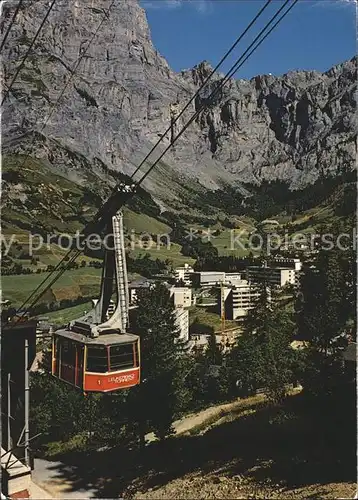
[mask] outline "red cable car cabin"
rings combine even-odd
[[[107,216],[106,234],[110,237],[109,246],[105,248],[101,283],[101,290],[100,297],[94,308],[80,318],[71,322],[68,328],[59,330],[54,333],[52,355],[52,374],[59,379],[81,389],[85,392],[109,392],[132,387],[140,383],[140,362],[139,337],[127,332],[129,313],[129,298],[124,239],[123,218],[122,211],[111,217]],[[113,284],[114,278],[116,283],[117,305],[113,313],[109,316],[109,306],[111,297],[113,293]]]
[[[52,355],[52,374],[61,380],[81,389],[85,392],[109,392],[132,387],[140,383],[140,354],[139,337],[130,333],[120,334],[118,330],[111,330],[110,333],[93,338],[68,330],[59,330],[54,333]]]

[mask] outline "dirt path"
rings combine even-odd
[[[30,498],[37,500],[50,500],[54,497],[51,494],[32,481],[29,488]]]
[[[225,473],[225,468],[214,466],[205,471],[199,469],[185,470],[179,476],[163,481],[160,477],[164,470],[157,471],[158,484],[153,481],[152,470],[148,476],[151,482],[135,484],[131,488],[130,497],[123,491],[123,498],[131,498],[135,500],[161,500],[181,498],[185,500],[193,500],[197,498],[214,499],[246,498],[275,499],[280,498],[284,499],[301,500],[311,497],[324,499],[341,498],[357,498],[357,491],[356,486],[353,482],[327,483],[314,483],[299,487],[286,487],[267,476],[265,480],[256,481],[257,470],[262,467],[264,472],[268,461],[256,464],[249,462],[247,470],[243,472],[238,469],[235,474]],[[249,413],[253,413],[262,409],[261,403],[265,400],[264,394],[244,399],[239,399],[231,403],[216,405],[193,414],[188,415],[177,421],[173,425],[176,435],[195,434],[202,434],[201,439],[210,439],[210,429],[235,420]],[[43,460],[36,460],[34,475],[34,481],[56,499],[67,499],[71,500],[93,498],[97,497],[95,485],[82,478],[77,477],[75,468],[59,462],[50,462]],[[224,443],[229,446],[231,434],[222,434]],[[146,437],[147,442],[155,441],[155,436],[149,433]],[[47,500],[48,496],[44,495],[37,500]],[[290,394],[300,392],[301,388],[293,390]],[[65,481],[63,477],[72,477],[72,481]]]
[[[243,411],[247,408],[255,405],[264,400],[264,396],[259,395],[245,400],[238,399],[237,401],[231,403],[214,406],[199,412],[195,414],[189,415],[174,423],[174,428],[177,434],[184,434],[198,427],[204,428],[209,425],[217,422],[230,415],[230,413],[242,410]]]
[[[320,498],[324,499],[343,498],[358,498],[356,483],[350,482],[333,482],[308,484],[300,487],[287,486],[277,483],[268,476],[264,481],[256,481],[256,475],[259,465],[255,464],[246,470],[244,474],[238,473],[234,475],[227,474],[222,467],[214,467],[209,471],[196,470],[185,472],[181,477],[177,477],[165,482],[158,481],[158,485],[137,490],[132,498],[136,500],[163,500],[181,498],[185,500],[193,500],[197,498],[214,499],[247,499],[245,498],[303,500],[307,498]],[[265,398],[264,394],[249,398],[235,401],[231,403],[214,406],[195,414],[189,415],[173,424],[177,435],[184,435],[188,433],[203,434],[212,428],[234,420],[243,415],[256,412]],[[302,388],[293,389],[292,394],[300,392]],[[155,438],[151,434],[150,441]],[[263,467],[267,466],[267,462]]]
[[[229,418],[231,413],[236,413],[240,411],[244,411],[251,407],[253,407],[264,400],[266,396],[260,395],[249,398],[239,399],[230,403],[212,406],[204,410],[191,414],[185,416],[181,419],[174,422],[173,427],[176,435],[182,435],[194,430],[203,430],[213,424],[221,423],[225,418]],[[146,434],[146,441],[151,442],[155,440],[154,433]]]
[[[229,403],[231,404],[222,405],[211,407],[200,412],[196,414],[190,415],[174,423],[174,428],[177,434],[183,434],[189,431],[198,426],[205,425],[205,422],[209,424],[212,419],[216,417],[220,419],[221,411],[230,411],[230,409],[234,408],[237,403]]]

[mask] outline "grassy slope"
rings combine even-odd
[[[216,312],[213,312],[209,306],[209,308],[201,307],[192,307],[190,310],[190,324],[197,323],[200,325],[203,325],[211,327],[215,333],[220,333],[222,328],[222,323],[220,315]],[[227,320],[225,322],[225,330],[238,325],[235,321]]]
[[[354,426],[345,432],[346,437],[351,434],[352,442],[333,437],[329,419],[317,409],[306,405],[302,393],[291,396],[282,408],[271,408],[259,396],[228,405],[211,418],[199,425],[185,436],[178,436],[172,440],[172,447],[168,446],[161,457],[160,445],[152,445],[147,458],[149,466],[128,481],[131,487],[128,491],[134,492],[135,499],[200,498],[274,498],[278,499],[335,498],[353,498],[356,488]],[[114,479],[111,486],[117,487]]]
[[[4,180],[3,188],[2,231],[8,242],[11,236],[23,246],[23,250],[27,252],[30,231],[37,233],[40,228],[51,234],[58,232],[74,234],[76,230],[81,230],[84,224],[96,211],[101,202],[101,196],[70,180],[54,173],[38,160],[28,159],[26,167],[18,172],[20,158],[16,156],[3,157],[2,167]],[[230,218],[235,225],[235,231],[226,228],[218,221],[223,220],[223,212],[219,210],[207,219],[199,209],[195,210],[184,202],[191,193],[191,189],[180,186],[177,207],[173,209],[179,219],[188,215],[197,216],[202,222],[185,222],[186,228],[204,229],[209,226],[212,230],[220,229],[221,233],[210,240],[218,250],[220,255],[234,255],[239,257],[249,253],[249,249],[243,249],[237,244],[231,249],[231,243],[236,234],[241,233],[240,240],[245,246],[249,233],[255,229],[256,221],[244,216]],[[180,246],[172,242],[169,248],[164,245],[157,246],[156,238],[151,248],[141,248],[137,240],[143,232],[151,234],[170,234],[171,228],[161,220],[151,215],[137,212],[127,206],[124,210],[124,220],[127,232],[137,242],[130,253],[133,258],[149,253],[152,259],[171,260],[175,267],[186,262],[193,264],[193,260],[182,255]],[[74,298],[78,295],[97,293],[100,272],[97,270],[86,268],[66,273],[54,287],[47,300],[59,300],[63,298]],[[46,275],[34,275],[3,276],[3,290],[4,298],[8,298],[19,304],[37,285]],[[292,226],[293,231],[313,232],[317,226],[334,217],[334,200],[298,215]],[[55,265],[64,254],[64,250],[56,245],[52,244],[33,253],[39,260],[37,267],[27,260],[13,256],[13,261],[33,270],[40,268],[44,269],[49,265]],[[279,229],[283,231],[285,223],[289,222],[289,218],[284,214],[278,214],[277,218],[281,224]],[[18,179],[12,179],[6,176],[14,172],[19,174]],[[92,258],[80,256],[78,261],[84,260],[87,264]],[[141,205],[142,208],[146,206],[145,200]]]
[[[170,232],[171,228],[167,225],[160,221],[143,213],[139,214],[134,212],[128,208],[124,208],[123,212],[124,216],[123,218],[124,224],[129,231],[135,231],[135,233],[145,233],[147,232],[151,234],[166,234]]]
[[[52,312],[45,315],[48,317],[50,322],[56,325],[66,324],[68,322],[78,318],[83,314],[89,311],[92,307],[92,302],[86,302],[86,303]]]
[[[87,267],[82,269],[67,271],[62,275],[52,288],[52,296],[47,296],[48,301],[58,301],[62,299],[74,299],[79,296],[96,295],[99,289],[101,270]],[[42,274],[23,275],[7,276],[3,276],[1,282],[3,297],[12,301],[13,304],[19,306],[27,297],[46,277],[49,273],[40,273]]]
[[[352,411],[349,401],[338,400],[342,413],[337,415],[337,425],[347,422],[332,433],[332,418],[329,412],[323,411],[322,405],[306,401],[303,393],[294,392],[280,408],[267,405],[264,396],[257,396],[210,408],[195,415],[188,415],[174,426],[180,433],[163,443],[154,441],[146,447],[145,453],[132,449],[113,448],[99,452],[82,451],[78,443],[72,443],[72,454],[68,445],[64,454],[55,456],[66,463],[66,467],[56,468],[56,475],[69,491],[80,483],[95,489],[99,498],[171,499],[220,498],[294,499],[319,498],[353,498],[356,487],[355,419],[345,419],[346,411]],[[121,464],[120,473],[113,475],[113,465],[120,459]],[[51,448],[58,451],[65,448],[61,442],[61,446]],[[352,402],[355,408],[354,398],[355,390],[352,386]]]
[[[26,167],[18,172],[19,162],[23,159],[16,156],[3,157],[2,167],[4,180],[3,194],[2,227],[4,238],[8,243],[12,242],[12,249],[10,255],[12,261],[32,270],[40,269],[44,270],[49,265],[55,266],[67,251],[55,244],[43,245],[40,249],[34,250],[33,256],[39,259],[37,266],[32,264],[30,259],[17,258],[19,251],[13,248],[15,241],[22,246],[21,252],[29,252],[30,233],[38,234],[42,231],[50,235],[62,232],[71,235],[81,230],[84,224],[97,210],[97,205],[101,203],[96,194],[88,193],[84,187],[53,173],[40,161],[28,159]],[[54,286],[44,301],[60,300],[64,298],[75,298],[79,295],[96,294],[100,277],[100,270],[88,267],[66,272]],[[26,275],[3,276],[2,281],[3,297],[12,301],[14,305],[19,305],[36,286],[46,277],[46,273]],[[160,234],[169,234],[171,229],[168,225],[147,214],[138,213],[126,207],[124,211],[124,221],[127,232],[137,241],[141,233]],[[183,256],[179,245],[171,244],[170,249],[155,245],[150,249],[141,249],[137,244],[135,249],[129,253],[134,257],[146,253],[150,254],[151,258],[164,260],[170,258],[175,266],[187,262],[192,264],[193,260]],[[88,262],[94,259],[81,255],[76,262]],[[34,247],[39,243],[39,237],[33,238]]]

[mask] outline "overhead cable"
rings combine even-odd
[[[263,42],[283,20],[298,2],[300,0],[294,0],[289,8],[283,13],[272,27],[268,30],[270,26],[288,4],[291,0],[286,0],[284,4],[281,7],[260,32],[249,46],[226,74],[224,78],[220,83],[203,102],[199,108],[176,136],[173,140],[173,142],[177,141],[190,125],[208,105],[208,104],[221,90],[225,84],[226,84]],[[35,303],[52,286],[68,267],[78,256],[81,252],[81,250],[77,250],[69,262],[66,262],[62,268],[59,266],[66,260],[67,254],[56,267],[60,275],[53,278],[44,291],[37,297]],[[172,146],[171,143],[161,154],[159,157],[142,176],[136,184],[140,186],[145,179]],[[43,285],[46,280],[44,280],[39,286],[38,288]],[[72,253],[74,249],[71,249],[68,254]],[[35,291],[30,295],[33,296]],[[33,302],[30,307],[33,307]],[[134,194],[130,197],[127,198],[130,199]],[[27,303],[28,299],[24,302]],[[132,177],[133,180],[134,173]]]
[[[266,9],[273,0],[267,0],[249,24],[236,40],[232,46],[228,50],[189,101],[176,118],[171,126],[178,121],[185,111],[199,94],[222,64],[228,57]],[[52,107],[50,112],[42,126],[41,131],[45,128],[48,122],[64,93],[70,81],[73,77],[80,63],[103,23],[108,14],[102,20],[87,47],[71,71],[71,77],[66,83],[58,98]],[[66,255],[59,261],[55,268],[38,286],[30,295],[20,307],[21,310],[34,296],[38,291],[51,277],[55,273],[59,270],[64,262],[68,262],[68,257],[73,252],[71,248]],[[171,127],[169,127],[138,166],[132,176],[133,177],[140,169],[164,138],[166,134],[170,131]],[[24,167],[29,156],[29,152],[20,166]],[[113,1],[108,10],[109,13],[115,1]],[[32,145],[35,139],[35,137],[31,144]],[[59,276],[55,278],[57,280]]]
[[[15,10],[13,16],[4,36],[1,43],[0,48],[0,54],[5,44],[10,32],[12,27],[14,24],[20,9],[24,1],[25,0],[19,0],[19,1]]]
[[[229,70],[224,78],[220,83],[202,103],[199,108],[175,137],[171,144],[167,147],[139,180],[137,184],[140,185],[169,150],[172,146],[174,142],[176,142],[191,124],[208,105],[208,102],[216,96],[221,91],[224,86],[258,48],[262,43],[273,31],[292,9],[296,5],[299,0],[294,0],[289,8],[263,37],[255,46],[255,44],[268,28],[273,21],[277,18],[284,8],[291,0],[286,0],[284,4],[281,7],[261,31],[258,35],[245,51],[244,53]],[[253,47],[251,51],[249,49]]]
[[[26,52],[13,77],[10,83],[7,87],[7,90],[1,102],[1,107],[5,101],[12,89],[13,85],[14,85],[19,74],[23,68],[26,61],[29,56],[36,41],[39,35],[55,4],[57,0],[52,0],[40,25]]]
[[[249,24],[236,40],[231,47],[227,51],[220,61],[210,73],[198,89],[169,126],[159,139],[153,146],[146,156],[137,167],[133,174],[133,177],[139,171],[143,164],[147,161],[150,156],[159,145],[167,134],[169,133],[173,125],[175,125],[190,105],[200,93],[215,74],[216,72],[229,56],[233,51],[242,39],[248,32],[258,19],[263,13],[272,1],[273,0],[267,0],[266,2]]]

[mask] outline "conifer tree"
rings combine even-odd
[[[259,285],[260,293],[252,310],[250,310],[244,322],[244,332],[238,339],[237,344],[228,357],[228,365],[236,379],[236,384],[244,395],[253,394],[259,388],[265,389],[269,399],[278,404],[285,398],[287,385],[294,377],[295,354],[290,346],[293,332],[293,323],[287,313],[279,308],[273,301],[272,293],[264,282]]]
[[[309,342],[310,347],[307,351],[304,386],[307,391],[315,395],[330,395],[342,378],[343,374],[340,351],[347,341],[342,334],[350,333],[355,322],[356,314],[355,308],[356,298],[356,276],[355,257],[352,243],[344,250],[336,245],[330,249],[321,247],[314,267],[305,270],[300,282],[300,293],[296,304],[298,332],[301,337]],[[335,243],[340,234],[349,232],[345,222],[321,231],[330,235]]]
[[[186,361],[185,346],[179,338],[179,332],[175,323],[174,306],[168,290],[163,284],[158,283],[150,289],[140,290],[137,296],[137,308],[132,330],[141,337],[141,384],[129,392],[128,400],[134,420],[138,423],[141,442],[143,446],[144,434],[150,430],[155,432],[158,438],[163,439],[172,432],[172,423],[188,396],[185,381]]]
[[[300,336],[306,339],[317,349],[327,353],[334,350],[334,339],[345,330],[348,321],[355,318],[355,281],[354,256],[352,250],[343,251],[335,247],[329,250],[321,249],[315,266],[305,271],[300,281],[300,292],[296,306],[297,310],[297,323]]]
[[[207,365],[221,365],[222,363],[222,354],[216,342],[216,336],[214,332],[212,332],[209,337],[208,344],[207,348],[205,352],[205,361]]]

